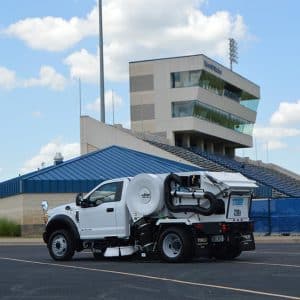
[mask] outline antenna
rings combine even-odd
[[[78,89],[79,95],[79,115],[81,118],[82,112],[82,95],[81,82],[81,78],[78,78],[78,87],[79,91]]]
[[[113,122],[113,126],[115,123],[115,113],[114,109],[115,111],[114,104],[114,91],[112,88],[111,92],[112,102],[112,112]]]
[[[229,38],[229,53],[230,67],[231,71],[232,69],[232,64],[235,63],[237,64],[238,62],[238,48],[236,40],[232,38]]]

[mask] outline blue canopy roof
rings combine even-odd
[[[6,197],[23,193],[64,193],[87,192],[101,182],[113,178],[134,176],[140,173],[162,173],[201,170],[200,168],[166,159],[129,149],[117,146],[112,146],[101,150],[100,150],[75,158],[56,166],[49,167],[0,183],[0,198]]]

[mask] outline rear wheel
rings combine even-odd
[[[57,230],[51,234],[48,244],[48,247],[49,253],[53,259],[59,261],[63,261],[72,259],[73,256],[75,251],[75,245],[73,240],[70,234],[67,230]]]
[[[158,246],[159,251],[162,259],[168,262],[180,262],[185,261],[189,259],[193,256],[193,247],[192,240],[188,232],[182,228],[178,227],[170,227],[163,231],[159,239]]]

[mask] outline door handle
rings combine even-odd
[[[108,208],[107,207],[106,212],[113,212],[114,210],[114,208]]]

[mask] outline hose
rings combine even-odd
[[[167,208],[171,211],[175,213],[186,212],[191,212],[199,214],[206,216],[212,215],[216,210],[218,201],[214,194],[210,192],[204,192],[203,198],[208,199],[210,203],[210,207],[208,208],[192,205],[181,205],[175,206],[173,203],[173,198],[171,194],[171,186],[170,186],[172,181],[180,185],[181,185],[181,180],[180,176],[171,173],[171,174],[166,177],[164,183],[164,191],[165,201]]]

